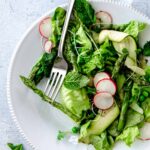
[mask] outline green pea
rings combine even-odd
[[[79,132],[79,128],[77,127],[73,127],[72,129],[72,133],[78,133]]]
[[[148,97],[149,95],[150,94],[146,91],[143,91],[142,93],[144,97]]]
[[[141,102],[145,100],[145,98],[142,94],[140,97],[140,100]]]

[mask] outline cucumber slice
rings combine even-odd
[[[100,44],[104,42],[107,38],[112,41],[116,42],[120,42],[124,39],[126,38],[124,37],[130,36],[126,33],[112,30],[102,30],[99,35],[99,42]]]
[[[125,47],[127,49],[129,53],[129,57],[135,61],[136,63],[136,53],[137,47],[136,42],[133,37],[129,36],[125,37],[121,42],[113,42],[113,45],[116,50],[118,53],[122,53],[122,51]]]
[[[104,30],[100,32],[99,37],[99,42],[100,44],[104,42],[106,39],[110,39],[108,40],[112,41],[113,45],[115,49],[118,53],[119,55],[122,54],[122,50],[125,49],[127,49],[129,53],[128,57],[126,59],[125,64],[129,69],[138,74],[142,76],[146,75],[145,74],[145,71],[141,68],[137,66],[137,58],[136,53],[137,47],[135,39],[133,37],[126,33],[112,30]]]
[[[89,144],[90,142],[90,136],[95,135],[99,135],[105,130],[106,130],[107,127],[110,126],[111,123],[118,117],[119,113],[119,109],[117,105],[116,103],[113,107],[108,110],[107,110],[106,114],[102,115],[98,114],[93,121],[89,122],[88,122],[84,125],[81,127],[80,133],[79,142],[81,142]]]

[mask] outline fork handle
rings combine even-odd
[[[63,58],[63,47],[65,39],[66,33],[68,28],[69,22],[71,15],[75,0],[70,0],[67,10],[67,12],[65,22],[64,24],[62,33],[59,45],[58,52],[58,56],[62,58]]]

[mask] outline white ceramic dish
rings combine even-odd
[[[38,96],[24,86],[20,80],[18,75],[23,75],[27,76],[31,68],[35,62],[42,52],[39,32],[38,31],[38,24],[41,19],[50,14],[52,16],[53,10],[47,13],[32,25],[28,30],[19,43],[13,55],[9,69],[7,84],[7,95],[11,113],[14,120],[20,132],[32,147],[38,150],[84,150],[89,149],[86,145],[82,144],[73,144],[67,141],[59,142],[56,139],[57,134],[58,130],[69,130],[73,126],[73,122],[66,116],[62,113],[41,100]],[[91,2],[96,11],[103,10],[108,11],[112,15],[114,23],[125,23],[129,21],[134,19],[146,22],[150,24],[150,20],[147,17],[136,11],[130,7],[123,4],[107,1],[103,2],[98,0],[92,0]],[[132,145],[131,149],[124,144],[120,143],[116,144],[114,150],[129,150],[127,149],[136,150],[150,150],[150,141],[142,142],[138,140]],[[150,39],[150,31],[148,28],[140,37],[141,44],[145,42],[146,40]]]

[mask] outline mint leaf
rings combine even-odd
[[[72,90],[76,90],[86,86],[89,82],[89,78],[84,75],[77,73],[79,72],[71,71],[73,72],[69,72],[66,77],[64,81],[64,83],[65,87]]]

